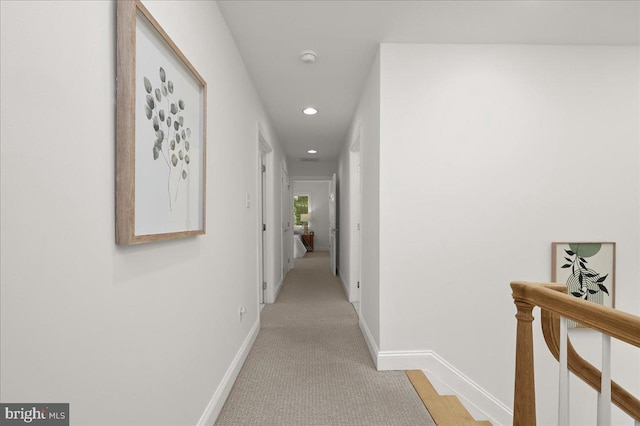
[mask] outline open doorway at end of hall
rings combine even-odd
[[[330,252],[331,246],[331,229],[335,227],[335,220],[331,221],[331,209],[330,205],[331,187],[331,180],[325,179],[299,179],[293,178],[293,196],[292,211],[294,219],[294,249],[297,239],[301,239],[307,252]]]

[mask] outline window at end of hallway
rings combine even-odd
[[[309,213],[309,195],[295,195],[294,198],[294,209],[295,225],[299,226],[304,224],[300,219],[300,215],[303,214]]]

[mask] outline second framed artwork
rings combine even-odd
[[[206,103],[206,82],[139,0],[117,1],[117,130],[116,153],[116,243],[121,244],[133,244],[199,235],[205,233]]]
[[[568,288],[568,294],[578,298],[613,308],[615,307],[615,284],[616,246],[615,242],[553,242],[552,247],[552,281],[566,284]]]

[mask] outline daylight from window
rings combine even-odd
[[[309,213],[309,195],[295,195],[294,198],[294,209],[295,225],[303,225],[303,222],[301,222],[300,217],[301,214]]]

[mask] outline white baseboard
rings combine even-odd
[[[444,394],[453,394],[457,395],[463,404],[476,419],[481,420],[489,420],[495,425],[511,425],[513,422],[513,412],[511,408],[499,400],[464,374],[434,352],[431,352],[427,366],[423,368],[424,372],[439,393]]]
[[[440,394],[453,394],[457,396],[476,420],[489,420],[495,425],[512,425],[513,417],[512,410],[433,351],[427,350],[425,351],[378,351],[376,364],[378,370],[406,370],[417,369],[422,370]]]
[[[260,330],[260,321],[257,319],[226,372],[223,378],[208,404],[196,426],[201,426],[212,425],[218,417],[238,375]]]
[[[280,282],[273,288],[273,290],[269,287],[266,294],[265,295],[265,303],[267,304],[271,304],[275,303],[284,283],[284,278],[282,278]]]
[[[342,285],[346,295],[349,302],[352,302],[351,297],[349,290],[349,287],[343,275],[339,274]]]
[[[433,351],[380,351],[377,355],[378,360],[376,364],[379,371],[394,370],[407,370],[424,369]]]
[[[275,303],[279,294],[282,289],[284,282],[284,277],[276,286],[274,290],[274,298],[272,303]]]
[[[365,321],[360,312],[359,311],[358,317],[359,315],[359,325],[364,337],[374,364],[376,364],[377,369],[380,370],[378,367],[378,353],[380,352],[376,343]]]
[[[380,351],[364,319],[360,316],[359,323],[371,355],[379,371],[390,370],[411,370],[415,369],[422,370],[440,394],[453,394],[457,396],[476,420],[489,420],[495,425],[511,425],[513,420],[513,413],[511,409],[434,352],[429,350],[421,351]]]

